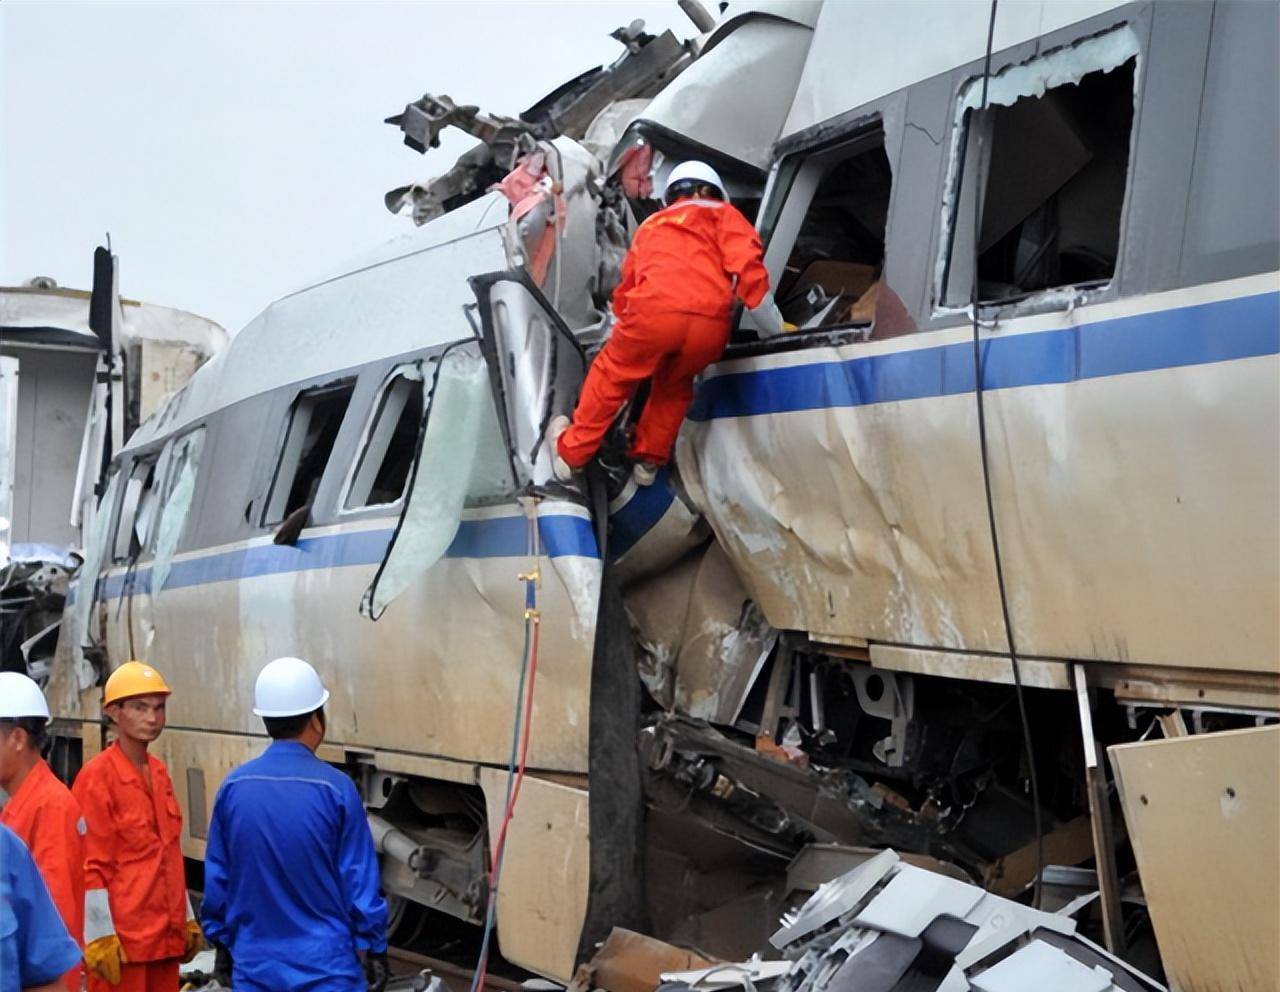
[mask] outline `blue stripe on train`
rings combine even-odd
[[[393,532],[387,528],[303,538],[295,546],[257,545],[173,562],[164,588],[170,589],[277,574],[360,565],[376,565],[382,561]],[[522,516],[464,520],[444,557],[449,558],[519,557],[527,554],[527,522]],[[539,533],[543,553],[553,558],[562,556],[599,557],[594,532],[588,519],[566,514],[539,516]],[[99,595],[108,599],[120,596],[129,585],[136,594],[151,592],[151,566],[145,565],[130,572],[113,573],[99,582]]]
[[[1218,362],[1280,353],[1280,293],[1270,293],[1098,321],[1082,325],[983,340],[984,390],[1067,383],[1080,380]],[[729,373],[703,381],[688,417],[698,421],[838,407],[848,407],[972,392],[974,388],[972,344],[964,343],[834,361]]]
[[[629,500],[616,511],[610,514],[609,550],[611,558],[618,558],[632,548],[663,516],[674,501],[675,493],[671,483],[669,469],[664,467],[659,472],[654,482],[648,486],[638,486]]]

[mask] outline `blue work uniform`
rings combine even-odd
[[[386,951],[388,912],[380,887],[380,872],[366,814],[353,782],[296,741],[276,741],[259,757],[232,771],[218,791],[207,841],[202,922],[206,937],[229,950],[233,963],[232,983],[237,992],[363,992],[368,988],[357,951]]]
[[[80,947],[68,932],[30,853],[19,837],[6,826],[0,824],[0,992],[18,992],[23,988],[51,983],[58,980],[81,961]]]

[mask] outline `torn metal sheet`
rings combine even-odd
[[[685,140],[761,170],[769,168],[771,151],[789,111],[814,32],[803,20],[816,11],[817,3],[795,4],[794,19],[757,15],[749,11],[716,34],[701,56],[649,104],[639,118],[641,124],[655,125]],[[741,98],[749,91],[751,99]]]
[[[664,705],[688,716],[724,726],[734,723],[747,695],[779,637],[750,600],[734,568],[718,543],[712,542],[663,571],[635,583],[627,592],[627,606],[648,666],[650,688]]]

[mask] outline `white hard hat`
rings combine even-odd
[[[0,672],[0,719],[42,718],[47,721],[50,717],[47,702],[37,683],[25,675],[15,672]]]
[[[663,192],[663,201],[667,203],[669,194],[674,187],[683,183],[696,183],[710,185],[718,189],[723,197],[727,199],[727,193],[723,182],[714,168],[704,162],[696,160],[688,160],[676,165],[669,174]]]
[[[269,662],[258,676],[255,685],[253,712],[258,716],[271,718],[296,716],[313,712],[325,704],[330,696],[313,667],[304,660],[293,657],[282,657]]]

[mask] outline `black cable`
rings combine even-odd
[[[979,317],[979,249],[982,195],[976,185],[984,171],[978,167],[974,172],[971,297],[973,355],[981,461],[990,534],[1004,627],[1008,644],[1031,787],[1036,845],[1036,872],[1033,884],[1033,906],[1040,910],[1042,903],[1042,876],[1044,864],[1044,837],[1039,785],[1030,725],[1026,708],[1019,661],[1010,614],[995,516],[989,461],[985,411]],[[994,31],[998,0],[992,0],[984,59],[980,107],[971,117],[971,129],[979,126],[978,116],[987,110]],[[982,132],[974,130],[978,143],[984,140]],[[978,165],[985,165],[979,152]]]

